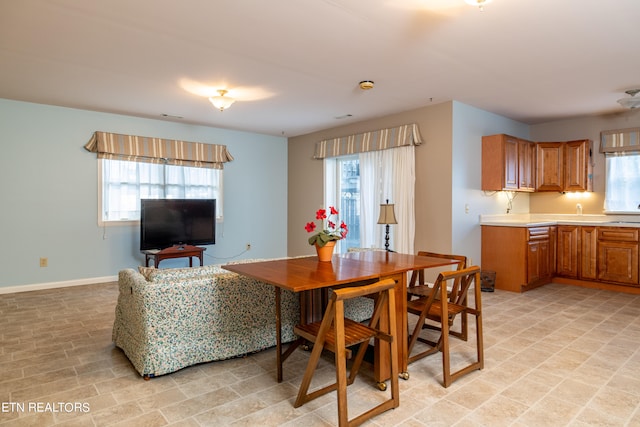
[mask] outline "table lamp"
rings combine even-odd
[[[389,246],[389,238],[390,224],[397,224],[397,222],[394,211],[394,204],[389,204],[389,200],[387,199],[385,204],[380,204],[380,213],[377,224],[386,224],[385,246],[385,250],[390,251]]]

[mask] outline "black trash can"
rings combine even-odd
[[[481,284],[481,291],[486,292],[494,292],[495,288],[496,271],[487,270],[481,270],[480,274]]]

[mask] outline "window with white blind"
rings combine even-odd
[[[606,169],[605,194],[605,201],[604,208],[606,213],[640,213],[640,153],[607,153],[605,165]]]
[[[218,221],[222,220],[223,205],[222,196],[222,187],[223,169],[201,168],[118,160],[100,159],[99,164],[99,225],[105,225],[111,223],[135,222],[140,220],[140,200],[148,198],[155,199],[165,198],[178,199],[216,199],[216,216]]]
[[[606,213],[640,213],[640,128],[630,128],[626,129],[601,131],[600,150],[605,156],[605,196],[604,209]]]

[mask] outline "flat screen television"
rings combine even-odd
[[[140,239],[140,250],[163,249],[177,245],[206,245],[215,244],[216,210],[216,199],[141,199]]]

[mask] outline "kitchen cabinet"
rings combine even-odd
[[[603,281],[620,283],[632,285],[638,285],[639,248],[638,235],[638,228],[608,227],[598,227],[597,234],[597,262],[598,280]]]
[[[536,183],[535,181],[536,163],[535,159],[536,151],[536,144],[533,142],[518,139],[518,189],[522,191],[534,191]]]
[[[593,226],[580,226],[579,259],[579,278],[586,280],[597,280],[597,227]]]
[[[557,225],[557,255],[556,275],[565,277],[574,278],[578,278],[578,254],[579,250],[578,246],[579,238],[579,226],[575,225]]]
[[[531,227],[527,229],[527,285],[532,285],[540,283],[546,283],[550,282],[553,276],[551,267],[552,253],[552,246],[550,229],[556,227]]]
[[[507,226],[482,224],[482,269],[496,271],[495,289],[522,292],[552,281],[611,290],[640,293],[640,227],[610,225],[578,224],[564,224],[540,226],[526,223],[521,226]]]
[[[482,141],[482,191],[535,191],[535,143],[504,134],[483,136]]]
[[[577,140],[565,142],[542,142],[536,143],[536,185],[535,190],[540,192],[547,191],[591,191],[592,187],[591,140]]]
[[[551,242],[551,237],[555,235],[555,226],[541,227],[507,227],[482,225],[482,242],[481,246],[482,270],[496,271],[495,288],[510,291],[521,292],[550,282],[553,276],[552,262],[555,255],[555,241]]]

